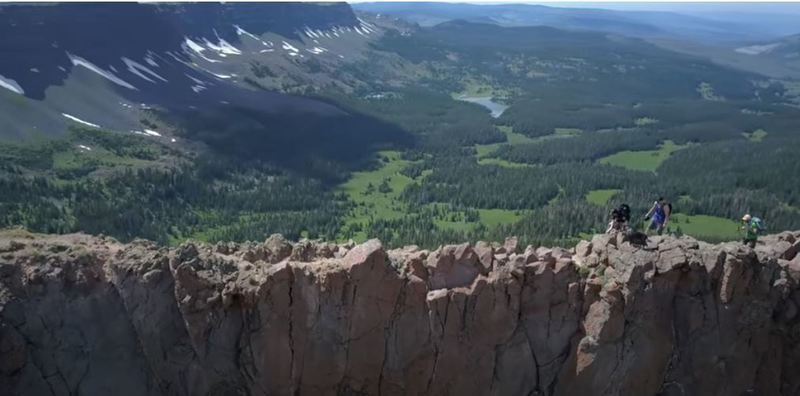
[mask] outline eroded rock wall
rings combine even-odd
[[[800,361],[800,255],[800,232],[766,236],[754,250],[735,243],[710,245],[687,238],[652,238],[646,247],[632,246],[621,238],[600,235],[571,249],[519,247],[512,238],[502,245],[485,243],[454,245],[427,252],[414,247],[386,251],[376,239],[360,245],[339,245],[308,241],[291,243],[276,235],[263,243],[189,244],[170,250],[141,240],[124,246],[111,239],[81,235],[47,236],[19,233],[0,235],[0,395],[103,394],[128,395],[794,395],[800,394],[800,377],[794,375]]]

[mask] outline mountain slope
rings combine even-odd
[[[358,20],[346,4],[319,5],[307,4],[244,5],[205,4],[164,5],[126,3],[122,4],[62,4],[41,6],[13,5],[4,6],[0,18],[0,52],[13,55],[0,58],[0,99],[8,113],[3,115],[0,136],[19,138],[28,136],[61,134],[69,124],[97,125],[119,131],[142,130],[139,120],[143,110],[154,108],[170,111],[228,106],[274,113],[295,112],[331,116],[345,114],[339,109],[318,101],[247,89],[244,81],[257,60],[301,71],[298,65],[307,60],[340,64],[344,50],[335,52],[335,41],[365,39],[374,30]],[[289,74],[276,67],[275,72]]]

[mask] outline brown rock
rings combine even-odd
[[[233,394],[306,395],[370,394],[399,395],[595,395],[789,395],[800,389],[793,369],[800,361],[797,342],[800,295],[800,258],[783,259],[800,234],[786,233],[763,238],[763,245],[753,251],[736,243],[709,245],[685,238],[657,237],[646,250],[597,237],[573,252],[558,248],[500,253],[489,244],[444,246],[430,254],[413,247],[385,251],[377,239],[346,249],[309,240],[292,246],[277,236],[264,244],[186,244],[170,250],[142,240],[128,245],[83,235],[31,236],[19,249],[2,252],[0,273],[0,394],[84,394],[156,395]],[[596,263],[588,277],[580,264]],[[0,233],[0,246],[10,246],[9,238]]]
[[[263,246],[271,252],[271,256],[270,258],[271,262],[275,263],[279,262],[288,257],[292,254],[292,245],[280,234],[273,234],[266,239]]]
[[[436,289],[462,287],[470,285],[480,273],[486,270],[481,264],[477,256],[469,244],[463,244],[461,245],[452,245],[444,246],[430,254],[427,261],[427,266],[430,276],[429,280],[431,289]]]

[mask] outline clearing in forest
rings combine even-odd
[[[670,140],[666,140],[661,144],[657,150],[635,151],[622,151],[600,159],[599,163],[623,167],[632,170],[652,172],[656,171],[660,165],[676,151],[688,147],[688,145],[677,145]]]
[[[768,132],[763,129],[757,129],[753,131],[748,133],[746,132],[742,133],[743,136],[752,142],[761,142],[768,134]]]
[[[372,170],[353,173],[350,179],[339,187],[355,205],[345,217],[343,230],[358,224],[363,228],[352,236],[354,240],[360,242],[368,239],[364,229],[373,219],[397,219],[415,212],[400,198],[404,189],[412,183],[419,182],[431,172],[425,171],[415,179],[400,173],[404,168],[415,162],[403,159],[399,151],[382,151],[378,153],[380,159],[378,167]],[[503,224],[510,224],[516,222],[523,216],[524,212],[504,209],[476,209],[479,219],[468,220],[462,210],[452,208],[449,204],[435,203],[424,206],[426,209],[437,208],[443,213],[441,217],[434,218],[434,223],[438,228],[459,231],[473,230],[482,224],[489,228],[493,228]]]
[[[403,216],[407,210],[406,206],[399,198],[402,191],[415,180],[399,172],[413,162],[401,158],[401,153],[397,151],[382,151],[378,153],[380,158],[380,166],[373,170],[358,172],[354,172],[349,180],[339,187],[340,191],[346,193],[349,199],[356,204],[356,208],[352,209],[345,219],[345,226],[353,224],[360,224],[364,225],[371,219],[395,219]]]
[[[703,215],[688,215],[676,213],[671,216],[668,228],[670,232],[675,233],[680,229],[681,233],[703,240],[707,240],[712,242],[739,239],[741,236],[739,232],[739,223],[733,220],[715,216]]]
[[[601,206],[606,205],[611,198],[618,193],[622,191],[618,189],[599,189],[590,191],[586,195],[586,199],[589,203]]]
[[[533,138],[527,136],[513,131],[512,127],[508,126],[497,126],[498,130],[502,132],[506,135],[506,142],[487,144],[478,144],[474,146],[476,151],[476,157],[480,165],[494,165],[509,168],[520,168],[535,167],[532,164],[520,163],[492,157],[495,152],[503,145],[520,145],[530,143],[535,143],[558,138],[566,138],[580,135],[584,131],[576,128],[554,128],[554,134]]]

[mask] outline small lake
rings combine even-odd
[[[499,117],[509,106],[499,103],[493,101],[491,96],[460,96],[456,99],[460,100],[478,104],[485,107],[491,112],[491,116],[495,118]]]

